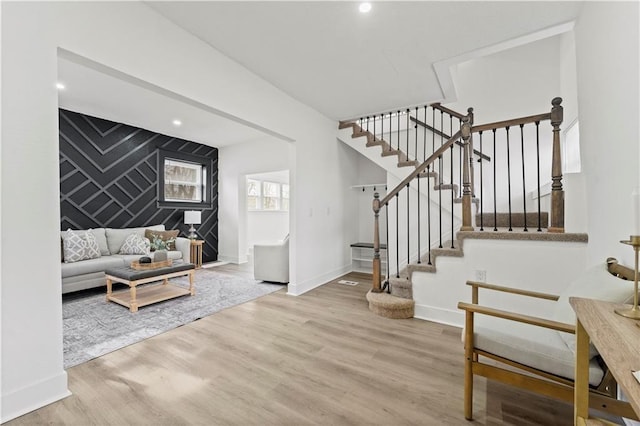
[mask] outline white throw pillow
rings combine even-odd
[[[98,242],[91,229],[86,231],[84,238],[87,244],[86,250],[88,255],[90,259],[97,258],[101,257],[101,251]]]
[[[555,305],[554,318],[556,321],[576,325],[576,319],[575,313],[569,302],[569,297],[579,297],[617,303],[627,303],[633,295],[634,283],[631,281],[624,280],[613,275],[608,271],[606,263],[601,263],[586,270],[563,291]],[[559,332],[561,337],[572,351],[576,353],[576,339],[574,334]],[[596,350],[591,344],[590,351],[590,358],[598,354]]]
[[[64,235],[63,241],[64,263],[71,263],[83,260],[91,259],[100,257],[101,253],[96,239],[91,230],[77,232],[70,229],[68,229]]]
[[[150,254],[150,243],[149,239],[141,236],[137,234],[130,234],[125,240],[119,251],[119,254],[138,255],[146,255]]]

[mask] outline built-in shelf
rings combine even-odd
[[[359,272],[371,273],[374,253],[373,247],[373,243],[359,242],[350,245],[351,249],[352,271]],[[381,256],[380,255],[382,273],[385,274],[387,269],[386,262],[386,254],[381,253],[387,249],[386,244],[380,244],[380,248]]]

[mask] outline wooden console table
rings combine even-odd
[[[574,425],[607,424],[594,420],[590,420],[588,412],[589,402],[588,380],[589,372],[589,341],[592,342],[611,371],[621,389],[624,393],[636,415],[640,413],[640,385],[630,372],[640,370],[640,329],[637,325],[638,321],[615,314],[614,309],[625,305],[581,298],[571,297],[569,301],[577,316],[576,337],[576,366],[574,398]]]

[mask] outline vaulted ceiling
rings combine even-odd
[[[335,120],[435,101],[454,102],[456,94],[448,74],[449,66],[460,61],[515,45],[511,41],[522,43],[548,36],[544,31],[575,20],[583,2],[519,2],[403,1],[373,2],[371,11],[366,14],[358,12],[358,2],[326,1],[275,2],[197,1],[145,2],[152,9],[290,95]],[[128,104],[127,93],[136,98],[131,104],[140,104],[140,92],[136,90],[101,90],[102,85],[75,95],[74,104],[93,103],[93,113],[97,116],[103,102],[106,119],[113,104],[107,99],[117,92],[119,104]],[[67,64],[61,68],[60,77],[81,81],[83,69]],[[150,116],[157,106],[163,108],[180,107],[175,99],[165,99],[166,103],[156,100],[139,113]],[[255,132],[243,133],[231,126],[235,143],[256,138]],[[64,107],[69,95],[61,93],[60,104]],[[214,114],[210,111],[191,112],[197,114]]]

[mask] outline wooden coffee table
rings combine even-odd
[[[121,268],[111,268],[106,270],[107,288],[106,300],[117,303],[129,308],[131,312],[137,312],[140,307],[186,295],[195,295],[193,280],[195,265],[190,263],[184,263],[170,266],[147,270],[137,270],[129,267]],[[189,275],[189,289],[170,284],[168,280],[171,278]],[[129,285],[129,290],[112,292],[113,281]],[[138,285],[162,280],[160,284],[137,288]]]

